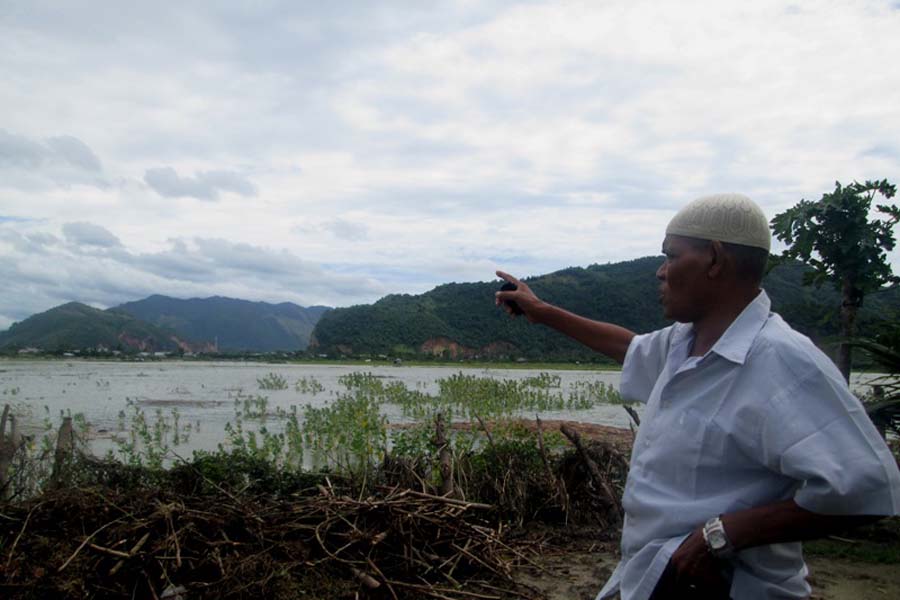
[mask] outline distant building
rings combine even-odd
[[[28,347],[18,350],[18,354],[37,354],[42,352],[43,351],[39,348],[33,347]]]

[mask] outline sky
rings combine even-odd
[[[680,206],[698,196],[721,192],[745,192],[771,216],[804,199],[817,200],[839,180],[900,179],[900,1],[662,1],[508,2],[497,0],[358,2],[159,2],[0,0],[0,328],[65,302],[78,301],[104,308],[157,293],[183,298],[217,296],[337,307],[372,302],[389,293],[421,293],[441,283],[492,280],[497,267],[519,276],[659,254],[664,227]]]

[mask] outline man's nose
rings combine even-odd
[[[666,264],[665,260],[659,267],[656,272],[656,277],[660,280],[664,280],[665,278]]]

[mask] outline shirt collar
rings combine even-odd
[[[765,291],[761,290],[754,300],[750,302],[731,324],[710,350],[728,360],[738,364],[743,364],[757,335],[770,315],[771,302]]]

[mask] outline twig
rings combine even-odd
[[[412,490],[406,490],[406,494],[413,496],[463,507],[464,508],[473,508],[489,510],[495,508],[492,505],[465,501],[447,497],[439,496]]]
[[[130,556],[127,552],[121,551],[91,543],[88,543],[89,547],[98,551],[122,558],[130,558]]]
[[[860,543],[858,540],[854,540],[833,535],[830,535],[826,538],[840,542],[849,544],[856,545]]]
[[[6,564],[6,569],[8,569],[10,565],[12,560],[13,554],[18,543],[25,531],[27,527],[29,521],[32,515],[43,503],[42,502],[35,505],[29,512],[23,524],[22,528],[12,544],[8,557]],[[5,419],[5,413],[4,416]]]
[[[367,558],[367,561],[370,566],[381,578],[385,583],[394,600],[398,600],[397,595],[390,583],[384,574],[370,558]]]
[[[495,450],[495,445],[491,433],[486,426],[484,422],[478,413],[473,410],[473,413],[486,435],[489,445],[492,450]]]
[[[91,534],[82,542],[71,556],[59,567],[58,572],[62,572],[69,564],[90,541],[91,539],[101,531],[114,524],[122,520],[125,517],[120,517],[107,523],[96,530]]]
[[[568,523],[569,513],[569,503],[568,494],[563,479],[556,476],[551,467],[546,449],[544,443],[542,427],[542,423],[539,417],[535,415],[537,433],[540,452],[548,477],[555,485],[560,498],[566,523]]]
[[[560,427],[561,432],[574,444],[580,456],[587,467],[590,474],[596,485],[600,487],[606,497],[607,508],[611,514],[615,513],[616,519],[620,518],[618,514],[618,500],[610,485],[586,450],[577,431],[563,423]]]
[[[627,404],[623,404],[623,407],[629,415],[634,422],[635,425],[639,427],[641,423],[640,417],[634,408]]]

